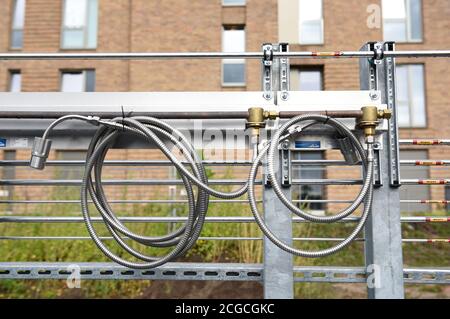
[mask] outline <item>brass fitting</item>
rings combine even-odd
[[[274,120],[279,117],[279,112],[274,110],[270,110],[268,111],[264,111],[264,117],[265,119]]]
[[[378,110],[378,108],[374,106],[366,106],[361,108],[362,115],[357,121],[357,127],[364,130],[366,137],[375,135],[376,128],[379,119],[390,119],[392,115],[392,111],[387,109]]]
[[[265,127],[267,118],[271,120],[276,119],[279,115],[278,111],[266,111],[260,107],[253,107],[248,109],[248,116],[246,124],[246,128],[251,128],[252,130],[251,134],[257,141],[260,134],[260,129]]]
[[[392,110],[388,109],[381,109],[383,110],[378,110],[378,118],[381,119],[390,119],[392,116]]]
[[[246,128],[251,128],[252,130],[251,135],[257,138],[259,137],[260,133],[260,129],[265,127],[265,124],[264,109],[260,107],[253,107],[248,109],[248,116],[246,124]]]

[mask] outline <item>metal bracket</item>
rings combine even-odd
[[[401,186],[400,171],[399,146],[398,137],[397,107],[395,105],[396,101],[395,78],[395,57],[386,57],[385,60],[386,96],[387,108],[392,111],[392,115],[388,122],[388,138],[390,166],[389,168],[390,186],[397,187]],[[384,42],[384,50],[395,51],[395,42]]]
[[[374,168],[374,173],[373,184],[375,187],[379,187],[383,185],[383,182],[381,176],[382,169],[381,166],[380,156],[381,146],[379,143],[375,143],[374,146],[374,164],[373,162]]]
[[[375,64],[381,64],[383,59],[384,59],[384,44],[380,42],[376,42],[378,43],[375,43],[373,49],[374,55],[373,60]]]
[[[290,69],[289,58],[280,58],[279,61],[280,68],[279,77],[279,82],[281,94],[281,98],[284,102],[285,101],[289,98],[289,93],[290,85],[289,81],[290,77]],[[286,43],[280,43],[279,47],[279,51],[282,52],[288,52],[289,50],[289,45]]]
[[[292,178],[291,177],[291,157],[290,144],[288,140],[284,141],[283,140],[281,147],[280,152],[281,181],[281,185],[284,187],[290,187]]]
[[[271,100],[273,97],[273,93],[272,80],[273,76],[272,72],[273,62],[273,45],[268,43],[262,45],[263,52],[262,71],[262,75],[263,97],[267,100]]]

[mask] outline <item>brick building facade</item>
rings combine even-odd
[[[370,16],[377,13],[375,5],[381,8],[381,0],[321,0],[322,39],[320,44],[300,44],[298,28],[299,22],[299,0],[213,0],[171,0],[157,1],[135,0],[98,0],[96,42],[93,48],[84,47],[75,49],[63,48],[64,19],[65,1],[45,0],[24,0],[24,16],[22,25],[16,21],[17,0],[0,0],[0,52],[140,52],[221,51],[224,47],[224,30],[244,30],[245,51],[259,51],[262,43],[288,41],[292,51],[306,51],[357,50],[367,41],[383,40],[383,20],[378,27],[368,27],[367,21]],[[260,61],[248,60],[245,64],[245,82],[238,85],[224,85],[222,77],[223,62],[219,60],[123,61],[0,61],[0,90],[6,91],[11,89],[13,75],[20,72],[21,92],[53,92],[61,90],[63,73],[84,70],[95,70],[95,91],[255,91],[260,89]],[[447,59],[397,59],[399,64],[423,64],[423,72],[425,107],[425,125],[418,127],[405,127],[400,130],[401,138],[450,138],[449,111],[450,64]],[[406,41],[397,45],[398,50],[448,49],[450,45],[450,4],[448,0],[418,0],[422,27],[420,41]],[[295,90],[297,85],[296,70],[319,70],[322,90],[359,90],[358,59],[291,60],[291,67],[294,75],[291,89]],[[450,151],[443,148],[420,148],[427,153],[408,153],[432,159],[449,159]],[[435,199],[445,199],[444,187],[430,187],[425,190],[417,195]],[[432,168],[422,173],[432,178],[442,178],[448,171],[441,168]],[[348,192],[330,188],[328,192],[332,198],[348,198]],[[348,177],[350,172],[333,170],[326,173],[329,178]],[[114,154],[117,158],[130,158],[131,152],[119,151]],[[22,37],[21,47],[13,48],[14,37]],[[15,158],[28,158],[28,151],[18,151]],[[404,0],[407,6],[416,1]],[[416,195],[416,190],[411,188],[411,196]],[[21,36],[13,33],[22,30]]]

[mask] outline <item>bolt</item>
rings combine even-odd
[[[377,100],[378,98],[378,94],[376,92],[372,92],[369,94],[371,99],[373,100]]]
[[[289,96],[287,92],[283,92],[281,96],[282,100],[287,100]]]

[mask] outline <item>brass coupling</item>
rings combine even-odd
[[[357,127],[363,130],[366,137],[370,136],[374,136],[376,131],[376,127],[380,119],[390,119],[392,115],[392,111],[388,109],[379,109],[375,106],[365,106],[361,108],[362,115],[357,121]]]
[[[260,107],[252,107],[248,109],[248,116],[246,124],[246,128],[251,128],[252,130],[252,135],[259,136],[260,129],[265,127],[267,119],[273,120],[276,119],[279,115],[279,111],[267,111]]]

